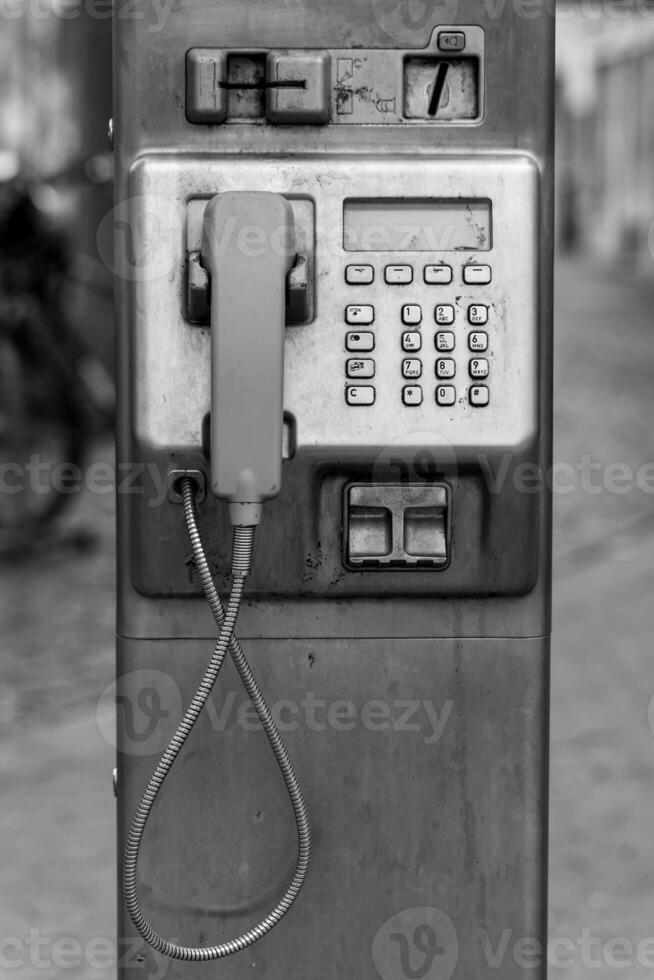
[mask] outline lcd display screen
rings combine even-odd
[[[344,204],[344,250],[352,252],[404,252],[489,251],[492,247],[492,210],[490,201],[481,199],[347,199]]]

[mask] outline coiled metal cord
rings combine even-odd
[[[288,912],[298,895],[308,872],[311,854],[311,833],[307,810],[295,772],[284,743],[239,642],[234,634],[243,594],[245,577],[252,563],[255,528],[235,528],[232,564],[234,578],[233,587],[226,611],[215,587],[198,530],[195,500],[196,487],[191,479],[183,479],[181,483],[186,522],[196,565],[206,597],[219,630],[219,638],[208,668],[183,719],[156,767],[134,817],[125,850],[123,866],[123,888],[125,903],[133,923],[143,938],[157,951],[171,958],[187,961],[207,961],[220,959],[248,948],[272,930]],[[164,781],[192,730],[213,689],[228,650],[263,727],[285,782],[295,818],[298,841],[298,853],[295,872],[284,896],[263,920],[237,938],[211,947],[185,947],[171,943],[158,934],[145,919],[137,892],[136,879],[139,852],[148,818]]]

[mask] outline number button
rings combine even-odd
[[[422,404],[423,400],[423,392],[421,386],[417,385],[412,386],[405,386],[403,390],[403,403],[408,406],[418,406]]]
[[[446,385],[437,387],[436,392],[436,400],[439,405],[444,406],[451,406],[455,404],[456,398],[456,390],[454,386]]]
[[[375,400],[375,389],[371,386],[365,386],[353,387],[346,387],[346,400],[348,405],[355,406],[370,406],[374,404]]]
[[[422,362],[418,359],[406,359],[403,363],[402,369],[404,378],[419,378],[422,374]]]
[[[369,352],[373,350],[375,346],[375,338],[373,333],[369,332],[356,333],[352,332],[347,334],[346,341],[347,350],[351,352]]]
[[[483,352],[487,350],[488,346],[488,334],[481,331],[474,331],[469,334],[469,347],[472,352]]]
[[[385,280],[387,284],[396,285],[403,285],[410,284],[413,280],[413,268],[408,265],[390,265],[385,268]]]
[[[491,267],[487,265],[477,265],[472,264],[463,266],[463,282],[470,285],[485,285],[491,283],[492,275]]]
[[[489,389],[485,386],[475,386],[470,389],[469,399],[472,406],[477,407],[486,407],[489,403]]]
[[[405,325],[417,325],[421,323],[422,319],[422,308],[418,305],[405,305],[402,310],[402,320]]]
[[[402,336],[402,347],[405,352],[415,352],[420,351],[422,344],[422,335],[418,332],[405,332]]]
[[[350,265],[346,268],[345,277],[347,283],[351,285],[368,285],[374,283],[374,270],[372,266],[368,265]]]
[[[469,366],[470,377],[473,379],[484,379],[488,377],[489,373],[489,364],[488,359],[471,359]]]
[[[484,305],[470,305],[468,311],[468,317],[470,325],[485,325],[488,321],[488,307]]]
[[[359,324],[364,325],[369,325],[373,323],[375,318],[374,307],[369,305],[359,306],[349,305],[346,310],[346,324],[353,325]]]
[[[427,265],[424,269],[424,277],[425,283],[432,285],[447,285],[451,283],[453,278],[452,268],[448,265]]]
[[[454,359],[450,358],[442,358],[436,361],[436,376],[440,379],[450,379],[455,377],[456,371],[456,363]]]
[[[435,336],[435,347],[440,352],[452,352],[455,348],[455,334],[452,332],[442,331],[444,332],[438,332]]]
[[[365,378],[367,379],[375,377],[375,362],[371,359],[350,359],[347,363],[347,378]]]
[[[443,304],[435,307],[435,319],[437,324],[442,325],[449,325],[454,323],[455,315],[453,305]]]

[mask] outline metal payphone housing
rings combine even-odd
[[[411,943],[415,930],[444,916],[457,938],[453,977],[487,974],[487,952],[509,927],[517,937],[544,938],[550,522],[546,476],[551,454],[552,17],[523,18],[509,7],[492,17],[472,0],[445,2],[419,22],[391,0],[197,3],[169,9],[165,23],[142,1],[136,18],[116,17],[117,263],[122,388],[118,461],[137,475],[131,492],[120,495],[119,673],[127,696],[136,702],[145,675],[164,700],[167,676],[187,702],[215,634],[193,568],[170,475],[191,469],[206,478],[210,395],[210,327],[189,315],[189,277],[205,203],[226,190],[273,190],[292,203],[313,296],[305,321],[287,327],[285,389],[286,455],[283,492],[267,511],[240,632],[272,701],[277,704],[313,816],[317,839],[312,877],[288,920],[252,950],[220,964],[226,977],[401,977],[400,942],[389,942],[385,929]],[[259,733],[248,720],[237,679],[227,664],[213,703],[165,789],[143,855],[143,892],[161,929],[199,945],[238,929],[281,889],[294,850],[283,791]],[[455,249],[437,237],[431,247],[349,250],[365,202],[486,202],[493,232]],[[444,488],[429,500],[442,536],[430,560],[403,543],[409,533],[391,503],[387,555],[368,554],[377,486],[402,508],[402,486]],[[123,732],[118,785],[121,838],[155,756],[134,755]],[[488,405],[473,406],[469,308],[488,307]],[[207,493],[199,515],[219,585],[226,582],[229,556],[226,517]],[[434,365],[441,355],[455,362],[455,404],[438,404]],[[422,404],[404,404],[403,361],[420,359]],[[374,380],[347,378],[350,359],[374,360]],[[172,963],[166,976],[195,979],[207,966]],[[348,333],[374,336],[374,352],[348,351]],[[347,323],[348,307],[373,307],[374,323]],[[373,404],[348,404],[348,388],[374,388]],[[491,268],[489,283],[464,282],[466,265]],[[386,282],[388,266],[411,267],[411,283]],[[347,282],[349,266],[373,268],[374,282]],[[450,85],[448,108],[433,112],[434,87]],[[157,975],[157,956],[142,947],[142,975]],[[420,332],[422,348],[414,356],[401,345],[407,332]],[[451,282],[428,282],[427,268],[452,268]],[[438,351],[436,334],[453,332],[455,351]],[[420,324],[402,323],[404,306],[421,307]],[[436,307],[453,307],[455,324],[438,324]],[[516,977],[521,969],[508,958],[502,972]],[[134,935],[123,914],[120,937]]]

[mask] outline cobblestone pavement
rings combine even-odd
[[[654,473],[641,468],[654,457],[654,348],[652,315],[654,286],[615,280],[589,265],[564,263],[558,269],[556,371],[555,616],[553,656],[550,933],[567,941],[553,948],[553,976],[644,976],[654,965],[654,943],[638,950],[639,941],[653,935],[654,853],[650,816],[654,805],[654,738],[647,715],[654,690],[653,615]],[[113,676],[114,590],[113,503],[110,495],[80,497],[70,521],[97,533],[97,548],[83,554],[54,551],[31,563],[0,567],[0,616],[2,623],[2,687],[0,697],[0,791],[2,802],[0,936],[21,939],[25,968],[0,974],[15,977],[89,976],[97,971],[55,968],[52,945],[58,937],[75,937],[83,945],[114,933],[114,809],[111,788],[113,750],[99,734],[95,705]],[[30,930],[38,930],[40,967],[33,966],[35,938],[28,948]],[[104,946],[92,947],[100,963],[107,959]],[[622,936],[630,946],[604,945]],[[103,446],[98,455],[110,459],[111,447]],[[99,975],[114,976],[111,966]]]

